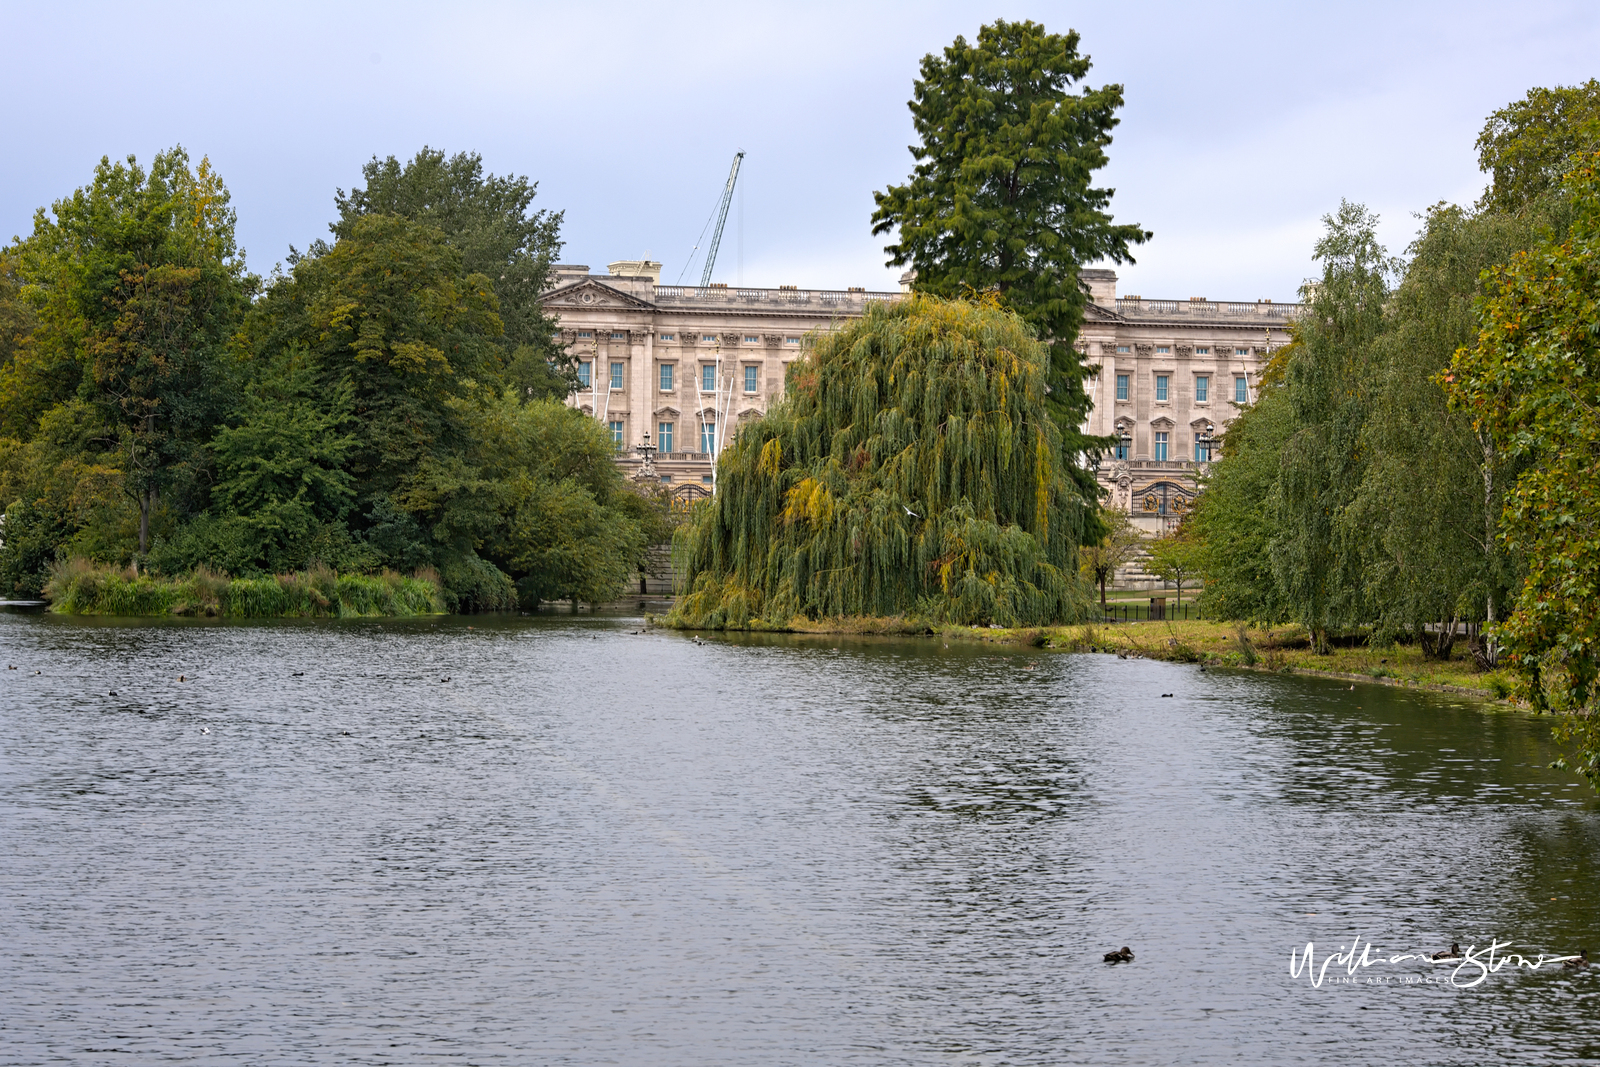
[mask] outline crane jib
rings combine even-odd
[[[721,237],[733,194],[741,163],[745,153],[741,149],[735,155],[718,210],[715,229],[707,251],[700,284],[701,289],[709,287]]]

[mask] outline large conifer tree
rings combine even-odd
[[[1049,405],[1070,458],[1095,445],[1079,431],[1089,407],[1083,364],[1073,345],[1088,299],[1078,277],[1081,266],[1098,261],[1133,262],[1129,249],[1152,236],[1137,225],[1115,224],[1108,210],[1113,190],[1092,187],[1094,173],[1104,167],[1123,92],[1120,84],[1070,91],[1090,71],[1090,58],[1078,54],[1079,34],[1049,34],[1037,23],[999,21],[981,28],[975,45],[960,37],[939,56],[924,56],[910,107],[921,144],[910,148],[918,162],[909,182],[875,194],[874,233],[895,232],[896,240],[885,248],[892,265],[914,267],[916,290],[949,298],[990,291],[1041,335],[1049,347]],[[1075,471],[1084,492],[1093,494],[1093,476]]]

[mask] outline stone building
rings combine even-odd
[[[607,275],[591,275],[587,266],[556,266],[543,305],[559,321],[562,341],[579,361],[581,388],[568,401],[607,424],[619,449],[618,461],[630,475],[639,476],[644,460],[635,450],[647,433],[654,449],[653,476],[680,496],[699,496],[713,486],[713,455],[739,425],[763,413],[782,392],[787,366],[802,355],[804,335],[860,317],[871,302],[899,299],[901,293],[800,289],[791,285],[772,289],[660,285],[660,262],[620,261],[609,264]]]
[[[1138,296],[1118,297],[1114,271],[1090,269],[1081,272],[1092,298],[1077,345],[1096,374],[1087,383],[1094,406],[1085,429],[1089,434],[1116,437],[1120,443],[1102,459],[1097,476],[1113,504],[1130,514],[1136,526],[1153,534],[1175,525],[1198,494],[1198,477],[1216,454],[1217,438],[1239,409],[1255,399],[1260,373],[1270,353],[1288,342],[1287,327],[1301,307],[1264,300],[1252,302],[1144,299]]]
[[[899,292],[675,286],[659,285],[661,264],[649,260],[611,262],[605,275],[590,274],[588,266],[556,266],[543,305],[559,321],[562,341],[579,361],[582,386],[568,401],[608,425],[627,473],[654,477],[680,495],[699,496],[713,487],[713,457],[725,439],[781,395],[787,366],[802,355],[804,335],[860,317],[872,302],[898,300]],[[1288,341],[1286,329],[1299,305],[1118,297],[1113,270],[1082,271],[1092,299],[1077,346],[1096,373],[1088,384],[1094,404],[1086,429],[1090,434],[1116,436],[1119,444],[1101,460],[1098,476],[1111,501],[1152,534],[1175,523],[1195,499],[1198,476],[1214,454],[1216,438],[1239,408],[1252,400],[1267,353]],[[637,448],[646,436],[656,451],[649,472]]]

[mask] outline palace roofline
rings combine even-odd
[[[587,275],[587,267],[557,267],[557,283],[541,295],[544,303],[577,308],[589,302],[578,299],[584,289],[610,296],[624,306],[657,311],[690,310],[701,313],[759,313],[815,316],[819,312],[861,316],[869,305],[902,300],[905,292],[827,289],[662,285],[649,275]],[[1135,296],[1106,299],[1115,289],[1092,294],[1105,302],[1091,300],[1086,310],[1088,322],[1124,323],[1129,325],[1248,326],[1285,325],[1303,313],[1303,304],[1270,301],[1214,301],[1198,298],[1183,300],[1147,299]],[[1115,285],[1111,271],[1084,271],[1085,277],[1107,275]]]

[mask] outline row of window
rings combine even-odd
[[[700,391],[707,392],[716,392],[716,367],[710,363],[700,367]],[[743,392],[753,394],[758,391],[760,367],[748,366],[743,368]],[[659,388],[663,391],[671,391],[674,387],[674,365],[664,364],[659,367]],[[610,365],[610,389],[623,390],[625,364],[613,361]],[[592,385],[592,364],[586,361],[579,364],[578,375],[580,386],[587,388]]]
[[[609,336],[610,341],[627,340],[628,334],[624,331],[610,331]],[[743,335],[744,344],[759,344],[761,340],[760,336],[754,335]],[[719,339],[716,335],[710,334],[704,334],[700,337],[701,343],[716,343]],[[801,344],[801,338],[797,336],[785,336],[785,344],[797,346]],[[676,340],[676,333],[661,333],[658,338],[664,342],[672,342]],[[578,331],[576,337],[581,340],[594,338],[594,331]]]
[[[1171,355],[1171,345],[1156,345],[1154,354],[1161,355]],[[1194,350],[1195,356],[1211,356],[1211,348],[1207,346],[1197,346]],[[1235,357],[1245,357],[1249,355],[1249,349],[1235,346],[1234,351]],[[1116,345],[1117,354],[1130,354],[1132,349],[1131,345]]]
[[[1157,430],[1154,434],[1153,449],[1153,460],[1163,461],[1169,459],[1169,432]],[[1194,458],[1196,462],[1209,462],[1212,454],[1212,444],[1196,440],[1194,448]],[[1119,442],[1114,449],[1115,458],[1119,460],[1127,460],[1131,458],[1131,445]]]
[[[656,445],[659,452],[666,453],[674,452],[675,423],[670,421],[658,422]],[[708,454],[715,451],[716,433],[715,419],[704,419],[699,422],[700,432],[700,451]],[[624,422],[620,420],[611,420],[608,424],[614,446],[617,451],[625,450],[624,431]]]
[[[1169,399],[1170,385],[1170,375],[1155,375],[1154,379],[1155,383],[1155,401],[1166,403]],[[1201,404],[1209,401],[1209,375],[1196,375],[1194,401]],[[1235,376],[1234,403],[1240,405],[1248,404],[1248,384],[1246,376]],[[1130,400],[1130,375],[1119,373],[1116,377],[1116,400],[1121,401]]]

